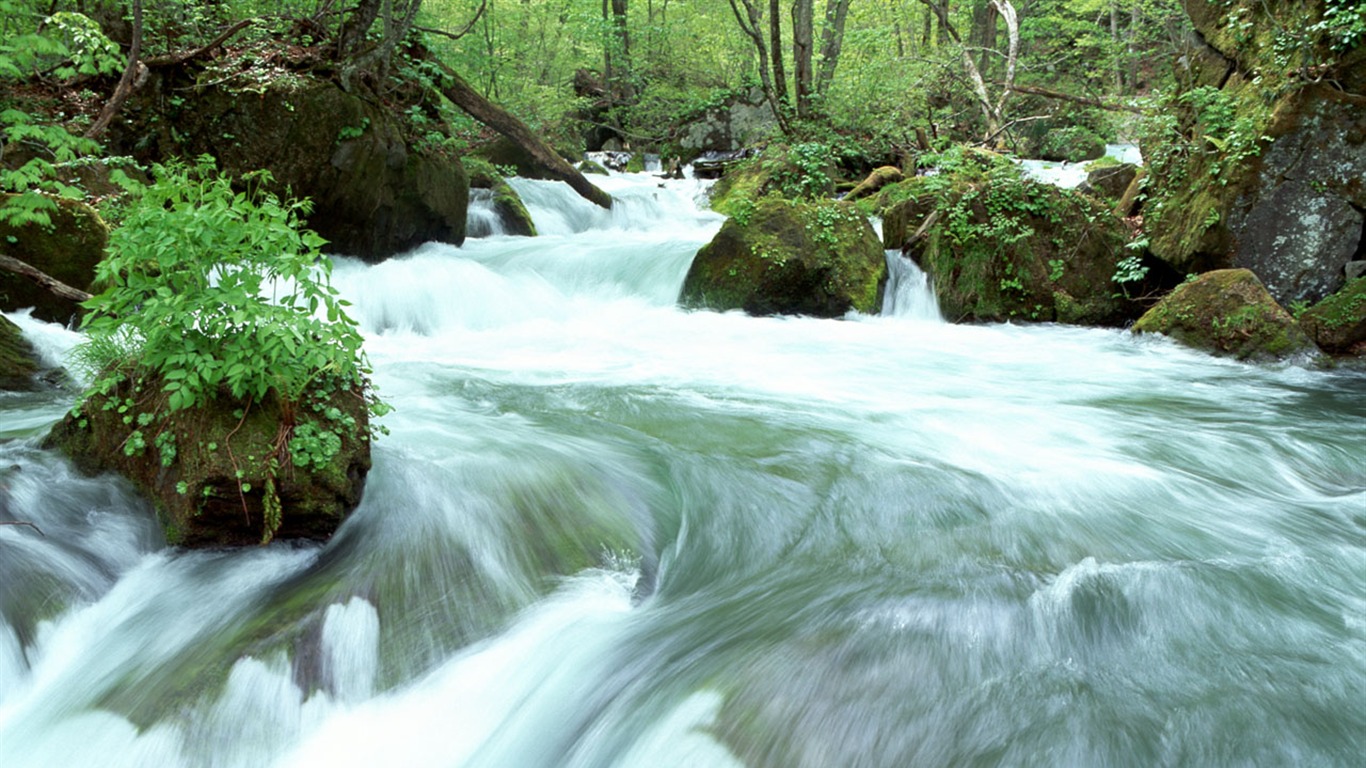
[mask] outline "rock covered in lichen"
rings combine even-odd
[[[719,310],[741,309],[752,315],[794,314],[838,318],[851,310],[875,314],[881,305],[881,287],[886,277],[885,254],[867,220],[853,207],[834,202],[791,201],[767,196],[725,222],[715,238],[696,255],[682,288],[681,301],[686,306]]]
[[[1337,354],[1366,355],[1366,277],[1358,277],[1347,284],[1344,288],[1305,311],[1300,318],[1301,327],[1323,350]]]
[[[1172,119],[1143,149],[1152,171],[1144,210],[1153,253],[1183,274],[1237,266],[1254,271],[1279,303],[1316,302],[1343,286],[1343,266],[1355,257],[1362,234],[1366,201],[1366,96],[1360,95],[1366,80],[1366,45],[1339,51],[1328,36],[1311,32],[1323,19],[1323,4],[1303,2],[1265,3],[1252,0],[1189,0],[1184,4],[1216,68],[1205,67],[1167,106]]]
[[[1291,315],[1275,301],[1255,274],[1245,268],[1210,271],[1176,288],[1140,318],[1132,327],[1133,333],[1158,333],[1166,335],[1187,346],[1242,360],[1257,361],[1274,361],[1313,353],[1316,347]]]
[[[329,251],[376,261],[432,241],[460,244],[464,239],[469,186],[460,160],[418,135],[402,114],[368,97],[346,91],[334,81],[301,73],[278,77],[248,92],[234,90],[232,82],[198,86],[192,63],[178,68],[155,68],[148,83],[133,95],[110,134],[111,148],[146,162],[208,154],[217,158],[219,167],[234,177],[263,168],[272,172],[275,193],[308,198],[314,203],[306,224],[330,242]]]

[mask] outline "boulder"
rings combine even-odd
[[[154,506],[169,543],[189,547],[251,546],[269,538],[326,540],[359,502],[366,475],[371,466],[367,403],[361,392],[319,386],[301,400],[301,407],[285,410],[276,397],[242,411],[239,405],[223,397],[208,406],[175,412],[167,421],[140,419],[145,410],[156,407],[160,386],[150,381],[133,386],[125,380],[115,392],[91,395],[82,406],[54,425],[45,446],[63,451],[86,474],[113,471],[125,476]],[[315,435],[320,442],[334,435],[339,442],[336,453],[322,465],[296,466],[289,449],[291,436]],[[266,524],[274,501],[279,527],[270,532]]]
[[[507,235],[532,236],[537,235],[534,223],[520,197],[491,164],[481,158],[465,158],[463,164],[468,174],[471,189],[487,190],[492,196],[494,211],[502,225],[503,230]]]
[[[764,195],[775,194],[790,198],[820,199],[834,195],[837,169],[827,147],[817,144],[801,144],[793,146],[772,145],[758,155],[752,155],[738,163],[727,166],[725,173],[710,189],[710,205],[714,211],[733,216],[738,210],[745,210]]]
[[[1314,353],[1315,346],[1291,315],[1277,303],[1254,273],[1245,269],[1213,270],[1179,286],[1143,315],[1132,327],[1133,333],[1158,333],[1166,335],[1187,346],[1242,360],[1273,361]]]
[[[1300,317],[1301,328],[1324,350],[1336,354],[1366,355],[1366,277],[1357,277],[1349,282],[1344,288],[1305,311]]]
[[[0,251],[21,261],[72,287],[88,291],[95,274],[95,267],[103,257],[108,238],[108,227],[96,211],[84,202],[58,199],[55,210],[49,212],[50,226],[31,223],[16,227],[0,221]],[[26,307],[34,307],[33,316],[48,322],[70,323],[80,309],[74,302],[59,297],[25,277],[0,270],[0,309],[10,311]]]
[[[1137,177],[1139,168],[1130,162],[1092,168],[1088,171],[1087,179],[1078,187],[1078,191],[1105,201],[1121,201]]]
[[[1125,246],[1129,234],[1122,221],[1089,197],[1024,177],[1017,165],[993,153],[959,148],[941,157],[936,175],[916,177],[884,190],[879,198],[885,248],[901,250],[930,274],[942,313],[952,321],[1038,321],[1119,327],[1139,314],[1140,308],[1126,293],[1140,294],[1152,288],[1141,280],[1124,287],[1113,282],[1121,260],[1134,256]]]
[[[850,310],[876,314],[881,305],[881,288],[886,278],[885,254],[866,218],[851,206],[830,201],[816,202],[792,201],[766,196],[745,213],[728,219],[713,240],[699,251],[685,279],[680,300],[686,306],[724,311],[739,308],[752,315],[796,314],[830,318],[843,316]]]
[[[1282,305],[1317,302],[1344,286],[1344,265],[1361,257],[1366,200],[1366,130],[1366,45],[1347,51],[1333,49],[1326,37],[1311,33],[1321,19],[1322,5],[1308,2],[1262,3],[1251,0],[1190,0],[1184,4],[1200,37],[1222,63],[1217,78],[1202,69],[1168,107],[1175,120],[1144,146],[1152,176],[1144,212],[1154,254],[1182,273],[1237,267],[1254,271]]]
[[[235,90],[227,84],[199,86],[188,68],[156,68],[147,86],[137,91],[122,112],[124,120],[110,130],[110,148],[148,162],[204,154],[216,156],[220,168],[235,177],[257,169],[268,169],[274,177],[273,191],[283,196],[308,197],[314,204],[306,224],[330,242],[328,250],[375,262],[433,240],[457,245],[463,241],[469,186],[459,159],[417,138],[396,110],[343,89],[332,81],[296,74],[275,79],[255,90]]]
[[[763,141],[778,132],[778,123],[762,89],[755,87],[719,105],[707,108],[675,129],[676,143],[685,157],[693,157],[708,152],[734,152]]]
[[[35,376],[39,369],[35,352],[30,343],[23,337],[21,329],[6,317],[0,316],[0,390],[21,391],[35,388]]]

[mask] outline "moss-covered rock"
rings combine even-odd
[[[0,390],[28,390],[34,388],[34,377],[39,369],[35,351],[22,334],[21,329],[6,317],[0,316]]]
[[[56,209],[49,213],[50,227],[31,223],[16,227],[6,223],[0,223],[0,251],[24,262],[74,288],[88,290],[95,274],[95,267],[103,256],[108,239],[108,227],[96,211],[85,203],[69,200],[56,200]],[[26,307],[34,307],[33,316],[49,322],[68,323],[80,309],[74,302],[60,298],[27,278],[8,272],[0,272],[0,309],[10,311]]]
[[[799,145],[792,147],[772,145],[759,155],[729,166],[710,191],[710,204],[713,210],[731,217],[746,210],[762,197],[774,193],[789,198],[818,199],[831,196],[835,190],[836,166],[827,149],[818,145]]]
[[[1221,63],[1217,78],[1199,74],[1175,95],[1143,150],[1151,170],[1145,216],[1153,253],[1184,274],[1234,266],[1250,269],[1260,277],[1273,297],[1282,304],[1318,301],[1343,286],[1343,265],[1355,256],[1362,236],[1366,189],[1366,96],[1347,84],[1366,82],[1366,46],[1345,52],[1331,49],[1327,37],[1313,31],[1322,17],[1323,4],[1311,2],[1264,3],[1253,0],[1192,0],[1184,4],[1201,38]]]
[[[487,189],[492,195],[495,213],[501,222],[504,232],[511,235],[528,236],[535,236],[537,232],[531,216],[517,193],[498,172],[494,166],[481,158],[465,158],[463,163],[468,174],[471,189]]]
[[[750,209],[727,220],[713,240],[699,251],[686,277],[680,299],[685,306],[720,310],[741,309],[753,315],[796,314],[824,317],[841,317],[851,309],[867,313],[877,313],[881,303],[881,287],[886,277],[885,255],[869,223],[857,210],[842,203],[790,201],[771,196],[763,198]]]
[[[1358,277],[1347,284],[1344,288],[1305,311],[1300,317],[1301,327],[1323,350],[1337,354],[1366,355],[1366,277]]]
[[[329,251],[376,261],[432,240],[457,244],[463,241],[469,185],[459,160],[417,139],[398,111],[345,90],[332,81],[302,75],[281,76],[253,91],[234,90],[230,83],[199,86],[195,71],[185,68],[159,68],[123,110],[124,121],[109,132],[112,148],[147,162],[209,153],[217,158],[221,169],[234,176],[262,168],[271,171],[277,195],[310,198],[314,205],[306,224],[330,242]]]
[[[1089,169],[1086,180],[1078,187],[1078,191],[1107,202],[1119,201],[1126,193],[1137,176],[1139,170],[1137,166],[1129,163],[1119,163],[1112,165],[1104,165]]]
[[[1290,314],[1275,301],[1254,273],[1244,269],[1210,271],[1176,288],[1139,319],[1132,328],[1133,333],[1162,333],[1190,347],[1243,360],[1271,361],[1314,352],[1314,344]]]
[[[931,276],[942,313],[952,321],[1052,321],[1090,325],[1120,326],[1137,315],[1140,309],[1113,281],[1120,259],[1130,255],[1125,248],[1127,232],[1121,221],[1089,197],[1024,177],[1015,163],[987,151],[959,149],[940,157],[938,174],[913,178],[883,191],[878,200],[883,221],[884,247],[909,254]],[[1134,286],[1129,292],[1140,294],[1146,287]]]
[[[176,412],[164,421],[151,416],[162,395],[159,386],[149,382],[135,386],[126,382],[110,394],[96,394],[54,426],[45,443],[63,452],[85,473],[113,471],[123,475],[154,504],[169,543],[192,547],[252,545],[267,539],[272,505],[278,499],[279,520],[273,538],[326,540],[358,503],[371,462],[367,404],[363,395],[353,390],[317,388],[294,407],[286,407],[273,397],[244,411],[226,396],[207,406]],[[336,439],[335,452],[320,462],[295,465],[290,449],[291,438],[315,434],[319,444]],[[327,452],[319,448],[314,455],[325,457]]]
[[[600,164],[591,160],[584,160],[577,165],[577,170],[586,175],[597,175],[606,176],[610,175],[607,169]]]

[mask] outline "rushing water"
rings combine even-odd
[[[70,395],[4,395],[0,410],[3,516],[42,528],[0,527],[0,766],[433,766],[544,767],[1145,766],[1360,766],[1366,743],[1366,379],[1359,374],[1245,366],[1115,331],[1042,326],[951,326],[938,321],[919,274],[897,262],[886,315],[835,321],[679,311],[673,302],[692,256],[720,224],[691,204],[698,187],[617,175],[603,182],[622,202],[609,214],[548,183],[518,181],[543,237],[473,239],[460,249],[433,245],[373,267],[341,259],[334,277],[362,321],[381,394],[393,404],[362,505],[328,545],[188,553],[164,548],[147,509],[117,480],[84,478],[36,443]],[[60,356],[73,334],[19,317],[46,355]]]

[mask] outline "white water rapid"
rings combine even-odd
[[[692,256],[721,222],[693,204],[698,185],[617,174],[601,182],[620,202],[609,214],[553,183],[516,181],[543,236],[472,239],[461,248],[433,245],[375,266],[340,259],[334,279],[362,322],[381,395],[393,404],[362,504],[329,544],[194,553],[165,548],[147,507],[116,479],[82,477],[38,441],[71,400],[70,393],[0,394],[0,517],[41,527],[0,526],[0,767],[9,768],[483,767],[488,768],[901,768],[905,766],[1354,766],[1366,755],[1366,380],[1363,374],[1241,365],[1117,331],[1050,326],[954,326],[939,321],[920,274],[895,261],[885,315],[835,321],[682,311],[673,303]],[[47,354],[60,356],[75,335],[19,317]]]

